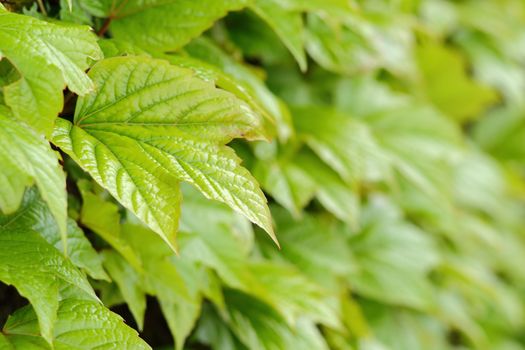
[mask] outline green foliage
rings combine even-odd
[[[525,6],[521,0],[454,1],[450,0],[231,0],[223,1],[201,0],[37,0],[0,3],[0,280],[17,293],[2,295],[0,349],[18,350],[85,349],[174,349],[451,350],[468,349],[515,350],[525,348],[525,238],[524,233],[525,193],[525,74]]]

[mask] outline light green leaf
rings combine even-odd
[[[138,326],[139,330],[143,329],[145,311],[146,309],[146,296],[141,281],[141,277],[120,255],[113,251],[107,250],[102,252],[104,264],[113,281],[117,284],[120,291],[124,299],[128,305]]]
[[[216,271],[226,285],[243,290],[255,289],[255,279],[246,265],[247,258],[242,252],[242,248],[239,241],[223,226],[214,227],[210,225],[214,229],[209,229],[208,232],[187,234],[188,233],[181,234],[180,242],[181,246],[180,257],[186,260],[198,262]]]
[[[0,217],[0,228],[8,229],[12,229],[16,227],[29,227],[40,234],[50,244],[60,251],[64,251],[64,245],[56,222],[51,212],[39,195],[37,190],[34,187],[27,190],[20,208],[18,212],[10,216]],[[109,279],[102,266],[102,262],[98,254],[91,245],[89,241],[84,235],[83,231],[79,228],[75,221],[68,219],[67,226],[67,257],[76,266],[84,270],[92,277],[96,279]],[[16,220],[11,220],[14,216],[16,214]]]
[[[201,302],[202,297],[198,289],[188,288],[196,282],[184,279],[173,253],[152,231],[142,226],[131,224],[124,224],[122,233],[140,255],[144,266],[144,288],[148,293],[157,297],[171,332],[175,339],[176,349],[181,350],[187,337],[193,328],[200,312]],[[195,274],[185,276],[194,279],[199,277]]]
[[[113,18],[109,29],[114,38],[132,43],[149,50],[162,52],[173,51],[181,47],[213,25],[215,21],[226,15],[230,11],[238,10],[246,6],[247,0],[227,0],[223,1],[207,0],[194,1],[190,0],[149,0],[145,1],[137,0],[126,1],[122,0],[111,1],[105,0],[92,0],[86,1],[92,13],[97,16]]]
[[[285,140],[293,135],[293,129],[291,123],[291,118],[288,110],[285,104],[276,97],[256,74],[251,70],[249,66],[242,64],[233,59],[208,39],[202,37],[194,40],[183,48],[185,51],[198,60],[192,62],[189,57],[171,56],[170,61],[177,65],[193,69],[199,76],[205,80],[213,80],[221,88],[231,92],[241,99],[248,103],[253,109],[261,113],[269,124],[268,128],[273,128],[277,127],[278,134],[281,140]]]
[[[81,181],[78,184],[82,198],[82,205],[80,215],[80,219],[81,223],[93,231],[101,237],[126,259],[136,270],[141,271],[142,267],[140,260],[129,244],[121,237],[120,230],[120,218],[119,209],[117,205],[89,191],[89,184]]]
[[[269,194],[281,205],[291,212],[297,218],[301,216],[301,211],[310,201],[314,197],[316,189],[316,185],[312,178],[293,162],[286,159],[266,159],[264,158],[257,161],[253,169],[254,176],[260,181],[263,188]]]
[[[225,299],[227,310],[228,323],[233,333],[251,350],[274,350],[287,349],[286,345],[290,341],[291,331],[288,327],[285,321],[278,312],[265,303],[255,298],[241,292],[233,290],[225,290]]]
[[[340,219],[354,226],[358,224],[359,206],[359,199],[357,195],[357,188],[344,182],[340,176],[308,149],[303,149],[292,157],[284,152],[275,159],[269,159],[263,158],[257,161],[252,171],[263,187],[277,202],[289,210],[295,218],[301,217],[301,210],[315,197],[329,211]]]
[[[436,266],[440,259],[435,241],[415,226],[403,220],[397,208],[384,197],[370,198],[370,204],[363,215],[363,230],[351,238],[349,245],[351,247],[357,268],[352,271],[348,278],[351,288],[359,293],[382,302],[405,305],[420,309],[427,310],[433,307],[435,302],[432,286],[428,278],[429,271]]]
[[[58,163],[57,154],[51,150],[49,144],[43,137],[27,127],[6,116],[0,110],[0,165],[0,183],[0,210],[6,214],[11,213],[19,207],[25,188],[34,181],[55,219],[63,239],[66,240],[67,202],[64,173]]]
[[[221,236],[221,232],[229,231],[228,234],[232,236],[231,242],[232,246],[235,246],[236,254],[247,256],[252,251],[254,243],[254,230],[252,225],[247,219],[224,204],[219,202],[211,202],[204,197],[198,190],[184,183],[182,187],[184,197],[184,201],[182,206],[181,231],[188,233],[195,233],[201,235],[208,235],[211,227],[217,227],[221,231],[216,235]]]
[[[195,331],[195,335],[199,342],[209,345],[212,349],[231,350],[247,350],[247,348],[234,336],[229,328],[222,320],[215,309],[210,305],[205,304],[197,327]]]
[[[360,209],[358,189],[345,183],[337,173],[324,164],[320,159],[310,152],[305,150],[297,154],[294,161],[303,173],[308,174],[315,184],[315,193],[316,197],[323,206],[336,217],[354,227],[358,224],[359,213]]]
[[[96,301],[72,298],[60,301],[53,335],[53,349],[58,350],[109,349],[115,349],[144,350],[151,349],[138,335],[136,331],[125,325],[121,317],[111,311]],[[37,318],[33,310],[29,305],[12,314],[5,325],[3,331],[8,341],[16,345],[14,349],[24,350],[29,349],[49,349],[41,346],[36,337],[38,333],[38,327]],[[25,345],[34,343],[39,344],[32,348]],[[33,336],[34,340],[27,340],[28,335]]]
[[[294,326],[300,318],[307,318],[311,320],[328,326],[332,328],[336,328],[340,327],[340,323],[337,313],[334,295],[330,295],[324,288],[308,279],[296,269],[288,265],[266,262],[252,263],[249,268],[254,274],[260,284],[266,287],[265,293],[261,294],[254,290],[247,291],[252,295],[259,294],[259,298],[265,300],[277,310],[291,326]]]
[[[43,338],[37,337],[33,335],[12,335],[0,333],[0,348],[7,350],[51,350],[50,346],[46,342]]]
[[[313,106],[306,106],[293,109],[294,123],[298,132],[302,135],[308,145],[325,163],[329,165],[348,183],[361,180],[375,181],[384,179],[389,176],[389,168],[388,159],[373,137],[371,131],[366,125],[355,119],[328,108]]]
[[[246,105],[228,93],[218,89],[192,76],[191,71],[172,66],[164,61],[141,57],[118,57],[105,60],[94,66],[89,74],[98,88],[98,92],[79,99],[73,124],[61,119],[54,133],[54,142],[73,158],[116,198],[163,238],[171,247],[175,248],[175,234],[177,230],[181,196],[178,182],[186,181],[194,185],[209,198],[224,202],[263,228],[275,239],[265,198],[257,183],[247,170],[239,165],[240,161],[231,149],[223,145],[233,138],[256,134],[259,121]]]
[[[54,247],[47,242],[36,232],[31,229],[31,221],[21,216],[16,214],[9,218],[2,217],[3,225],[0,229],[0,280],[7,284],[14,285],[21,295],[25,296],[34,306],[39,322],[42,336],[50,343],[53,337],[53,326],[55,321],[59,298],[59,287],[63,284],[71,285],[77,288],[87,296],[96,299],[94,292],[83,274]]]
[[[417,51],[417,58],[421,72],[422,88],[425,90],[428,97],[434,104],[448,115],[462,122],[469,120],[474,119],[489,106],[498,100],[495,92],[490,88],[471,79],[467,76],[463,59],[458,53],[438,44],[429,44],[424,46],[419,47]],[[454,89],[449,88],[454,85]]]
[[[249,7],[266,22],[274,30],[297,61],[302,71],[305,71],[307,67],[307,61],[303,46],[303,22],[301,13],[287,8],[278,0],[255,0]]]
[[[283,259],[295,265],[300,271],[326,289],[337,290],[338,286],[337,279],[351,273],[356,267],[347,243],[339,229],[333,222],[311,215],[305,215],[300,220],[293,220],[287,212],[278,208],[272,208],[272,213],[276,221],[280,235],[280,239],[283,243],[281,251],[277,252],[270,248],[263,251],[273,259]]]
[[[307,14],[306,50],[312,58],[325,69],[344,75],[354,75],[365,72],[373,71],[379,68],[385,68],[394,74],[399,75],[408,80],[406,76],[411,77],[415,74],[412,51],[414,42],[411,23],[402,12],[382,11],[352,11],[344,14],[344,16],[332,15],[320,14],[311,12]]]
[[[325,11],[331,14],[338,15],[347,14],[356,9],[357,7],[354,0],[305,0],[281,0],[280,2],[285,8],[292,9],[298,11]]]
[[[62,91],[66,85],[74,92],[80,95],[85,94],[93,89],[93,84],[84,72],[88,68],[91,61],[102,58],[100,50],[96,42],[96,38],[88,26],[77,26],[39,20],[31,17],[8,12],[0,8],[0,58],[5,57],[11,61],[21,75],[20,79],[5,87],[4,92],[6,102],[12,109],[15,117],[26,122],[38,131],[48,136],[51,134],[55,118],[62,108],[63,100]]]

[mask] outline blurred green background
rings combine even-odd
[[[204,199],[197,191],[185,187],[178,257],[152,232],[141,225],[65,156],[70,184],[79,188],[70,194],[69,215],[79,222],[104,260],[104,267],[114,282],[92,281],[105,305],[111,306],[156,349],[177,349],[333,350],[525,350],[525,0],[255,0],[246,2],[246,9],[228,14],[205,33],[174,53],[146,52],[133,46],[131,40],[146,40],[143,29],[129,20],[129,42],[117,41],[128,33],[109,30],[99,42],[107,57],[124,54],[148,54],[194,70],[197,75],[236,95],[266,119],[266,131],[272,142],[234,141],[231,145],[262,186],[269,200],[281,247],[280,251],[263,232],[226,207]],[[66,10],[66,0],[48,2],[51,16],[100,28],[104,24],[95,0],[73,0],[73,12]],[[109,245],[95,236],[110,237],[115,232],[121,235]],[[40,17],[35,7],[26,14]],[[34,200],[37,192],[29,191],[27,197]],[[140,260],[145,264],[139,269],[133,263]]]
[[[268,295],[254,291],[251,282],[242,290],[251,296],[226,293],[227,331],[212,322],[215,308],[205,309],[195,337],[217,349],[243,348],[235,343],[239,339],[248,349],[305,349],[416,350],[471,349],[510,350],[525,349],[525,180],[525,2],[521,0],[405,0],[321,1],[258,1],[262,8],[229,15],[210,32],[209,38],[229,53],[228,59],[210,50],[210,42],[199,38],[184,49],[191,55],[222,67],[224,71],[243,76],[226,61],[244,59],[253,75],[265,80],[271,91],[290,107],[280,111],[279,140],[270,144],[236,143],[237,149],[270,198],[282,250],[278,251],[262,233],[242,259],[255,267],[254,277],[266,287]],[[280,108],[254,87],[256,94],[267,110]],[[271,305],[271,310],[252,309],[253,295]]]

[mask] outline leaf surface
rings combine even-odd
[[[0,111],[0,184],[0,210],[6,214],[13,212],[19,207],[26,187],[34,181],[55,219],[61,235],[65,240],[66,232],[67,210],[67,199],[65,189],[65,176],[58,162],[56,153],[52,151],[47,141],[31,129],[6,116]]]
[[[149,50],[160,52],[173,51],[181,47],[210,27],[215,21],[224,16],[230,11],[239,10],[247,4],[248,0],[226,0],[222,1],[208,0],[195,1],[191,0],[128,0],[90,0],[86,2],[91,13],[101,17],[108,17],[112,19],[109,29],[114,38],[132,43]]]
[[[142,350],[151,349],[143,340],[139,338],[136,331],[125,325],[120,316],[112,312],[97,301],[74,298],[70,297],[60,301],[54,331],[54,339],[53,346],[54,350],[119,349]],[[50,349],[40,344],[35,336],[38,335],[38,325],[36,315],[29,305],[12,314],[4,327],[3,331],[8,341],[15,344],[14,349]],[[33,340],[26,339],[32,335]],[[30,347],[36,343],[35,348]]]
[[[280,38],[292,54],[297,61],[302,71],[305,71],[307,67],[307,61],[303,46],[303,21],[300,12],[289,9],[280,1],[271,0],[255,0],[249,7],[270,26]]]
[[[91,60],[96,60],[102,58],[102,54],[97,44],[95,35],[91,32],[89,27],[43,21],[32,17],[8,12],[0,8],[0,58],[7,57],[17,69],[20,75],[18,80],[4,87],[4,94],[7,105],[12,108],[14,116],[26,122],[36,130],[48,136],[51,134],[55,118],[62,108],[63,102],[62,91],[67,84],[70,90],[80,95],[85,94],[93,89],[93,84],[84,71],[89,67]]]
[[[116,198],[163,238],[175,250],[175,234],[177,230],[181,197],[179,182],[186,181],[197,187],[206,197],[224,202],[263,228],[274,238],[269,211],[264,196],[257,183],[247,170],[239,165],[240,160],[231,149],[223,145],[233,138],[257,134],[259,120],[244,103],[228,93],[217,89],[193,76],[191,71],[173,66],[164,61],[141,57],[116,57],[99,62],[89,73],[98,88],[97,92],[79,99],[73,124],[61,119],[54,133],[54,142],[73,158]]]
[[[0,280],[7,284],[15,285],[20,294],[28,299],[34,307],[38,318],[42,335],[49,343],[53,340],[53,326],[55,321],[59,298],[59,289],[61,285],[69,285],[79,289],[87,296],[96,299],[94,292],[83,274],[54,247],[47,242],[43,237],[31,228],[31,222],[21,215],[14,215],[6,221],[6,217],[1,217],[4,223],[0,229]]]
[[[19,210],[12,215],[0,217],[0,228],[9,229],[29,227],[40,234],[47,242],[58,250],[64,253],[64,245],[56,222],[50,210],[40,196],[36,188],[32,187],[26,191],[23,201]],[[69,218],[67,222],[67,257],[74,265],[87,272],[92,278],[109,280],[102,266],[102,262],[98,254],[75,221]]]

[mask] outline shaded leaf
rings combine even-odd
[[[85,2],[88,8],[95,16],[112,18],[109,29],[112,35],[117,39],[132,43],[149,50],[162,52],[173,51],[181,47],[192,39],[198,36],[207,29],[217,20],[226,15],[228,11],[238,10],[246,5],[247,0],[227,0],[218,2],[213,0],[202,0],[198,1],[186,0],[171,0],[167,1],[159,0],[149,0],[145,1],[133,0],[128,1],[120,0],[115,1],[107,0],[90,0]]]
[[[305,71],[307,67],[307,61],[303,46],[303,21],[300,13],[285,7],[280,1],[272,0],[255,0],[249,7],[268,24],[276,33],[290,51],[298,63],[302,71]]]
[[[59,350],[102,349],[123,348],[132,350],[151,349],[143,340],[139,338],[137,332],[124,324],[121,317],[113,313],[96,301],[72,298],[60,301],[53,335],[53,349]],[[37,316],[29,305],[12,314],[6,323],[3,330],[9,342],[16,344],[15,349],[33,349],[28,347],[28,335],[35,339],[30,342],[40,344],[37,340],[38,330]],[[35,347],[34,349],[48,349],[47,347]]]
[[[53,326],[55,322],[59,299],[59,287],[63,284],[68,284],[77,288],[91,298],[96,299],[94,292],[83,274],[54,247],[31,228],[31,220],[20,216],[15,215],[6,223],[3,217],[4,224],[0,229],[0,278],[4,283],[14,285],[21,295],[25,296],[33,305],[38,316],[42,336],[50,343],[53,338]]]
[[[67,207],[67,199],[65,191],[65,176],[58,163],[57,156],[51,149],[48,142],[42,137],[27,127],[4,115],[0,109],[0,165],[0,183],[0,210],[7,214],[11,213],[19,207],[25,188],[34,181],[39,189],[42,197],[47,204],[58,225],[59,231],[65,241],[66,235]]]

